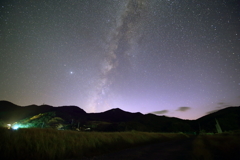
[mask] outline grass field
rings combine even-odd
[[[205,135],[201,135],[196,138],[193,142],[193,149],[192,156],[194,160],[221,160],[236,159],[240,159],[240,133],[236,133],[234,134],[225,134]]]
[[[1,127],[0,132],[0,149],[1,153],[0,155],[0,159],[25,159],[69,159],[74,158],[89,157],[97,155],[103,154],[122,149],[146,144],[153,143],[168,141],[179,139],[188,138],[188,136],[184,134],[168,133],[159,133],[137,132],[115,132],[111,133],[91,132],[61,131],[50,129],[29,129],[9,130]]]

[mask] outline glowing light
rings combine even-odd
[[[17,125],[13,125],[12,129],[17,130],[20,126],[16,124]]]
[[[8,127],[6,128],[10,129],[11,128],[11,124],[7,124]]]

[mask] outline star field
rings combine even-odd
[[[240,4],[238,0],[200,0],[185,1],[169,0],[106,0],[102,1],[94,0],[81,1],[77,0],[47,1],[7,0],[0,3],[0,100],[7,100],[19,105],[42,104],[47,104],[55,106],[76,105],[88,112],[102,112],[112,108],[119,108],[131,112],[151,113],[188,119],[196,119],[210,111],[232,106],[239,106],[240,102]]]

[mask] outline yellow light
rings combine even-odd
[[[8,127],[6,128],[10,129],[11,128],[11,124],[7,124]]]

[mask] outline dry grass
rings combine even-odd
[[[213,159],[212,154],[211,154],[203,140],[205,138],[202,136],[198,136],[193,142],[193,148],[192,155],[192,159],[197,160],[211,160]]]
[[[107,153],[125,148],[146,144],[179,139],[186,138],[188,137],[183,134],[158,133],[136,132],[121,132],[111,133],[89,132],[63,131],[61,131],[50,129],[20,129],[16,131],[4,129],[0,129],[0,149],[1,153],[0,155],[0,159],[36,159],[65,159],[87,157]]]
[[[240,159],[240,134],[217,134],[215,135],[203,135],[199,136],[194,140],[193,145],[193,159],[200,160],[210,160],[217,159],[215,160],[235,159]]]

